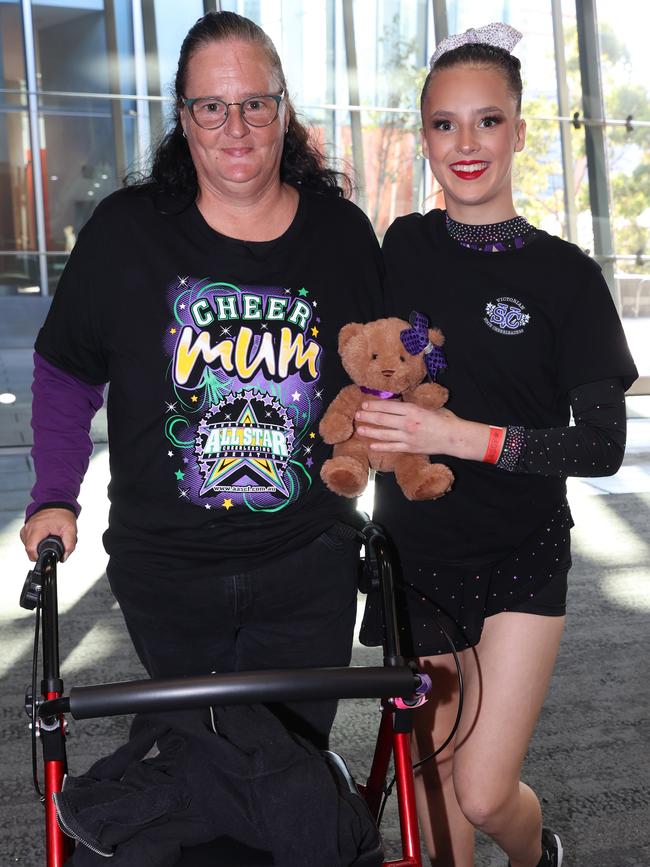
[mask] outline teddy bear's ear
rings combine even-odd
[[[357,323],[349,323],[342,327],[339,333],[338,344],[338,349],[339,353],[342,353],[349,341],[356,337],[364,331],[364,325]]]
[[[429,328],[428,333],[429,341],[434,345],[440,347],[444,344],[444,337],[440,329],[436,328]]]

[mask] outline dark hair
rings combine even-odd
[[[521,110],[522,93],[523,89],[520,70],[521,64],[519,59],[504,49],[484,43],[467,43],[440,56],[426,77],[422,91],[420,105],[422,111],[427,90],[431,80],[438,70],[462,65],[480,67],[495,68],[501,71],[505,78],[510,92],[516,102],[518,114]]]
[[[181,97],[186,95],[185,90],[189,60],[198,49],[213,42],[237,39],[257,44],[263,48],[280,89],[285,91],[285,100],[288,110],[288,121],[280,167],[280,177],[282,181],[292,185],[345,197],[351,196],[352,184],[348,176],[327,167],[325,157],[310,137],[309,130],[297,119],[294,107],[286,94],[287,86],[280,59],[273,43],[266,33],[251,20],[232,12],[207,12],[187,33],[181,47],[173,91],[174,103],[174,127],[165,134],[155,149],[149,176],[127,176],[126,184],[139,184],[155,182],[165,192],[177,197],[194,199],[198,191],[196,172],[180,121]]]

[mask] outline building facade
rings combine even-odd
[[[283,60],[292,98],[333,160],[355,176],[357,202],[366,210],[380,237],[395,216],[432,207],[439,202],[434,180],[420,154],[417,97],[433,47],[442,36],[500,19],[525,33],[516,52],[523,62],[528,142],[517,163],[518,208],[529,220],[580,245],[600,260],[633,344],[645,343],[638,335],[650,322],[650,69],[646,37],[650,14],[632,0],[517,0],[271,0],[0,0],[0,295],[52,295],[77,234],[99,200],[120,186],[127,172],[142,170],[169,117],[170,89],[182,37],[197,18],[212,8],[231,9],[256,20],[272,37]],[[642,374],[650,375],[650,360],[639,359]]]

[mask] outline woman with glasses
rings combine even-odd
[[[291,105],[280,61],[271,41],[256,24],[231,12],[218,12],[199,19],[183,41],[175,83],[174,124],[156,151],[150,176],[104,199],[80,234],[37,342],[34,393],[34,456],[37,478],[21,537],[32,560],[39,540],[51,533],[62,536],[68,556],[75,548],[78,491],[90,455],[89,425],[109,381],[110,521],[104,540],[110,558],[108,577],[141,661],[151,676],[175,676],[224,671],[348,664],[355,614],[358,547],[352,525],[354,503],[329,493],[318,475],[327,450],[317,433],[321,413],[346,381],[337,354],[338,331],[345,322],[370,320],[380,314],[380,255],[369,221],[346,197],[349,180],[329,169]],[[335,711],[334,701],[279,708],[278,713],[291,728],[325,745]]]

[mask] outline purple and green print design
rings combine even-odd
[[[308,289],[245,286],[181,276],[169,289],[168,300],[173,315],[164,338],[165,353],[170,359],[167,374],[173,396],[166,406],[165,429],[168,453],[179,497],[208,509],[245,507],[253,511],[277,511],[296,501],[303,490],[311,485],[313,468],[312,452],[323,402],[322,391],[318,389],[322,351],[318,338],[320,318],[314,313],[318,303],[310,298]]]

